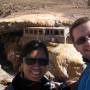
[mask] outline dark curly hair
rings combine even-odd
[[[48,50],[46,45],[44,44],[45,43],[37,40],[33,40],[27,43],[27,44],[23,46],[22,51],[22,57],[25,57],[29,54],[34,50],[40,49],[44,50],[44,51],[48,59],[49,57]]]

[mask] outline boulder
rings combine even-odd
[[[50,58],[50,62],[49,69],[52,74],[56,77],[61,80],[78,80],[79,76],[80,76],[82,71],[84,70],[85,66],[85,65],[82,59],[82,55],[78,52],[76,50],[72,44],[59,44],[59,45],[55,47],[50,49],[49,47]]]

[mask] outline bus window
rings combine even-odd
[[[39,34],[42,35],[43,34],[43,30],[39,30]]]
[[[50,35],[53,35],[53,30],[50,30]]]
[[[38,30],[33,30],[34,32],[34,34],[38,34]]]
[[[32,34],[33,34],[33,30],[29,30],[29,33]]]
[[[49,30],[46,29],[45,31],[45,35],[49,35]]]
[[[54,30],[54,35],[59,35],[59,31],[58,30]]]
[[[60,30],[60,34],[63,35],[64,35],[64,30]]]
[[[28,30],[25,30],[26,35],[28,32]]]

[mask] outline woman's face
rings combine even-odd
[[[47,65],[42,65],[37,62],[39,61],[36,61],[36,62],[32,64],[28,64],[24,62],[23,63],[23,69],[24,77],[29,80],[35,81],[39,81],[46,72],[47,70]],[[37,49],[39,50],[35,50],[31,52],[29,56],[37,59],[38,57],[38,60],[43,60],[43,58],[47,60],[48,60],[46,55],[44,51],[40,49],[41,50]]]

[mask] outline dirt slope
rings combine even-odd
[[[11,15],[11,16],[14,15],[14,16],[18,14],[19,15],[23,14],[42,13],[49,13],[61,16],[66,17],[70,19],[75,19],[82,16],[90,16],[90,1],[88,0],[78,0],[78,3],[77,0],[0,0],[0,16],[1,18],[4,17]]]

